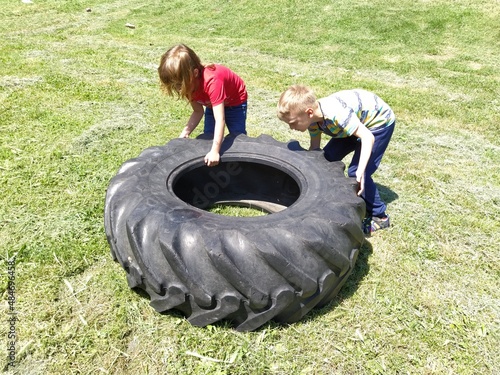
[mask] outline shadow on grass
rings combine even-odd
[[[399,198],[398,194],[393,191],[386,186],[377,183],[377,185],[381,199],[387,204],[392,202],[398,199]]]
[[[334,307],[338,306],[342,301],[351,297],[357,290],[362,280],[369,272],[369,266],[368,259],[373,252],[373,248],[371,244],[366,239],[360,249],[356,263],[353,270],[351,274],[348,278],[346,282],[337,295],[337,296],[329,305],[325,306],[329,311],[331,308],[331,304]]]

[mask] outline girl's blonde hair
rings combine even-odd
[[[196,82],[195,69],[198,69],[198,77],[201,77],[204,67],[199,58],[193,50],[184,44],[179,44],[172,47],[162,55],[158,69],[162,90],[171,96],[177,95],[190,101],[192,94],[196,87]]]
[[[312,89],[306,86],[302,85],[292,85],[285,91],[281,95],[278,102],[277,109],[277,114],[279,119],[283,121],[290,117],[290,113],[293,112],[304,111],[308,108],[313,107],[316,101],[316,97]]]

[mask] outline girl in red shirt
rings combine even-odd
[[[183,138],[187,138],[196,127],[204,115],[204,133],[213,137],[212,148],[205,157],[205,163],[209,166],[216,166],[220,160],[220,150],[226,124],[231,134],[246,134],[247,93],[244,81],[227,67],[217,64],[203,65],[195,52],[184,44],[180,44],[170,48],[161,58],[158,70],[163,90],[170,96],[177,95],[188,100],[193,108],[193,112],[180,135]]]

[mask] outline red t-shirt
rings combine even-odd
[[[202,79],[198,88],[193,94],[191,100],[199,103],[205,106],[212,107],[222,103],[226,106],[237,106],[247,101],[247,93],[244,81],[230,69],[222,65],[214,64],[203,69]]]

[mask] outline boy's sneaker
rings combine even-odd
[[[363,230],[366,235],[369,235],[374,232],[378,230],[385,229],[389,227],[390,227],[390,222],[389,215],[386,214],[382,217],[368,217],[364,219],[363,224]]]

